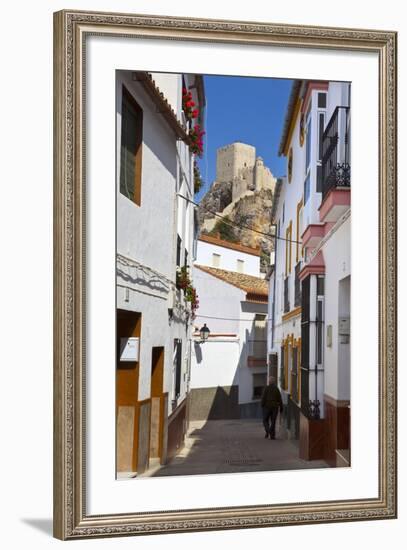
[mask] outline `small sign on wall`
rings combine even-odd
[[[135,337],[123,338],[123,336],[120,340],[120,362],[135,362],[139,361],[139,338]]]
[[[339,327],[338,331],[340,335],[349,335],[350,333],[350,318],[348,317],[340,317],[339,320]]]
[[[327,347],[332,347],[332,325],[327,325],[326,338],[326,343]]]

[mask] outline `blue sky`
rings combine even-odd
[[[257,155],[262,157],[275,176],[285,175],[286,169],[286,159],[277,155],[292,80],[221,76],[204,76],[206,99],[206,124],[204,140],[204,156],[198,161],[205,186],[195,198],[199,201],[209,188],[215,178],[216,172],[216,150],[220,147],[236,141],[240,141],[255,146]]]

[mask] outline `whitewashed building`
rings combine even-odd
[[[184,199],[194,199],[194,150],[189,131],[195,122],[186,118],[182,103],[183,90],[187,88],[200,112],[195,121],[200,122],[205,101],[202,77],[197,75],[165,74],[125,71],[117,71],[116,76],[117,147],[117,329],[117,369],[116,386],[117,408],[117,475],[141,474],[154,463],[165,463],[182,444],[185,432],[186,402],[190,366],[191,306],[182,290],[177,289],[177,269],[192,264],[194,248],[194,206]]]
[[[266,340],[268,285],[264,278],[260,277],[260,249],[255,249],[203,234],[198,240],[197,255],[193,270],[193,278],[199,298],[199,308],[195,321],[196,331],[194,335],[192,352],[191,385],[189,397],[189,420],[208,420],[259,416],[260,410],[259,400],[266,381],[267,371]],[[203,344],[200,339],[199,330],[205,323],[210,331],[208,340]]]
[[[350,432],[350,290],[351,286],[350,241],[350,86],[347,82],[294,81],[288,107],[278,154],[287,156],[287,176],[277,181],[272,215],[276,230],[275,261],[268,274],[270,297],[268,311],[270,321],[268,329],[268,361],[270,373],[276,375],[286,403],[286,418],[289,431],[294,438],[299,438],[300,457],[307,459],[323,458],[332,465],[349,464]]]

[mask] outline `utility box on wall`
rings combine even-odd
[[[139,362],[139,337],[130,337],[128,338],[120,338],[120,362]]]

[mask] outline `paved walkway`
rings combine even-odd
[[[185,446],[170,463],[164,466],[157,466],[140,477],[243,472],[281,470],[292,470],[310,468],[325,468],[329,466],[323,461],[304,461],[298,457],[298,443],[286,438],[285,430],[277,423],[277,432],[275,440],[265,439],[261,420],[243,419],[231,420],[203,421],[191,423],[189,432],[186,437]]]

